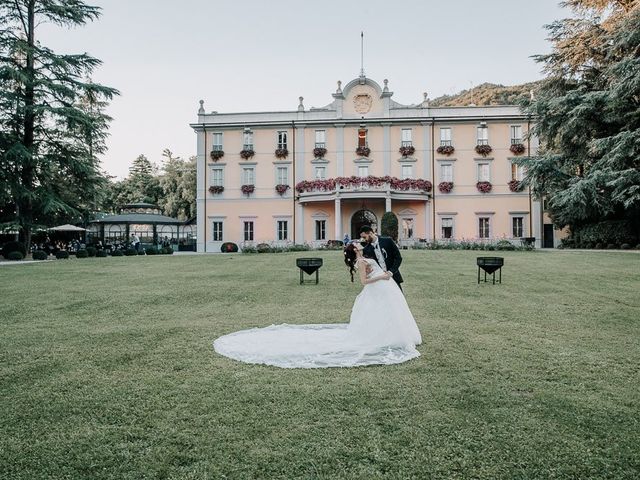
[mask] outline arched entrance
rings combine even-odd
[[[370,210],[362,209],[354,213],[351,220],[351,238],[354,239],[360,238],[360,228],[366,225],[370,226],[375,231],[377,231],[377,218],[375,214]]]

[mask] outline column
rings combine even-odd
[[[294,239],[294,243],[299,244],[304,243],[304,205],[300,203],[297,203],[296,208],[296,234]]]
[[[197,132],[197,192],[196,196],[197,208],[197,219],[196,234],[197,238],[196,249],[197,252],[206,252],[206,242],[207,222],[205,202],[206,202],[206,185],[207,159],[205,149],[205,137],[206,133],[203,129]]]
[[[387,195],[385,199],[385,212],[390,212],[392,207],[392,202],[391,200],[390,193],[387,193]]]
[[[335,233],[334,238],[337,240],[342,240],[342,228],[341,205],[341,199],[338,197],[336,197],[335,202],[334,215],[335,213]]]

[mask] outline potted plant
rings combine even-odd
[[[249,195],[255,191],[255,185],[251,184],[246,184],[248,185],[243,185],[241,186],[241,190],[243,194]]]
[[[518,192],[522,190],[523,188],[522,182],[515,179],[508,182],[508,185],[511,192]]]
[[[481,181],[477,182],[476,187],[480,193],[487,193],[491,192],[492,188],[492,184],[488,181]]]
[[[443,193],[450,193],[453,187],[453,182],[446,181],[442,181],[438,186],[440,192]]]
[[[356,154],[362,157],[367,157],[369,156],[371,151],[370,148],[361,146],[356,149]]]
[[[326,155],[327,151],[327,149],[323,147],[315,147],[313,151],[314,157],[317,158],[322,158]]]
[[[525,151],[525,146],[521,143],[515,143],[510,146],[510,150],[513,154],[518,155],[522,155]]]
[[[283,184],[279,184],[275,186],[275,189],[278,194],[282,196],[290,187],[291,186]]]
[[[243,159],[247,160],[251,158],[255,155],[255,151],[252,149],[244,149],[240,151],[240,155]]]
[[[224,151],[220,150],[214,150],[210,152],[210,156],[213,161],[217,161],[224,156]]]
[[[448,145],[442,146],[441,144],[436,150],[438,154],[451,155],[455,150],[455,149],[452,145]]]
[[[223,192],[224,191],[224,187],[223,186],[213,185],[209,187],[209,192],[213,194],[219,194]]]
[[[476,153],[477,153],[485,157],[490,153],[492,152],[492,147],[489,145],[476,145],[475,149]]]
[[[415,147],[411,146],[401,146],[399,150],[399,152],[403,157],[412,156],[415,152]]]
[[[283,159],[287,157],[289,153],[287,148],[277,148],[275,151],[275,156],[280,159]]]

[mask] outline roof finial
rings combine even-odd
[[[342,83],[339,79],[337,82],[337,88],[336,93],[338,94],[342,93],[341,85]]]
[[[198,114],[204,114],[205,112],[203,105],[204,104],[204,100],[199,100],[199,102],[200,106],[198,110]]]
[[[388,86],[388,79],[384,79],[384,85],[383,92],[387,92],[389,91]]]
[[[301,96],[300,95],[299,100],[298,111],[304,111],[304,107],[303,102],[304,98]]]
[[[364,35],[362,30],[361,32],[361,64],[360,77],[365,77],[364,67],[363,64],[364,60],[364,54],[363,56],[364,49],[363,45],[364,41]]]

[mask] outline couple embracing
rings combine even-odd
[[[243,362],[264,364],[287,368],[307,368],[350,367],[380,364],[384,365],[401,363],[420,356],[416,346],[422,343],[421,335],[400,286],[403,280],[399,270],[402,258],[394,241],[390,238],[378,237],[371,228],[364,226],[360,233],[362,241],[353,241],[344,247],[344,261],[348,268],[353,282],[356,271],[363,286],[354,302],[349,323],[325,323],[298,325],[282,324],[240,331],[219,337],[214,343],[214,349],[220,354]]]

